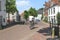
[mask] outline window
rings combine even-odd
[[[54,23],[55,21],[55,15],[54,17]]]
[[[49,16],[50,14],[50,9],[49,11]]]
[[[5,22],[5,18],[3,18],[3,22]]]
[[[0,2],[0,12],[1,10],[1,0]]]
[[[49,16],[49,20],[50,22],[50,18]]]
[[[53,11],[55,15],[55,8],[53,8]]]

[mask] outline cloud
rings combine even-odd
[[[27,0],[20,0],[22,1],[18,1],[17,0],[16,5],[23,7],[21,6],[26,6],[30,5],[30,2]]]
[[[28,10],[31,6],[30,1],[28,0],[17,0],[16,3],[16,5],[19,11],[21,11]]]
[[[16,4],[17,6],[22,7],[26,6],[30,6],[30,1],[28,0],[19,0],[21,1],[17,1]]]

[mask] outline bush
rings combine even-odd
[[[60,13],[58,11],[57,18],[57,22],[60,26]]]
[[[43,21],[48,22],[48,18],[46,16]]]
[[[2,30],[2,27],[0,25],[0,30]]]

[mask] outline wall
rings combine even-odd
[[[6,18],[6,0],[0,0],[1,2],[1,7],[0,16],[2,16],[2,25],[6,25],[6,21],[7,23]],[[4,21],[5,18],[5,23]]]
[[[52,18],[54,22],[54,15],[55,17],[55,22],[57,22],[57,20],[56,16],[59,11],[60,13],[60,6],[56,5],[57,6],[54,6],[48,9],[48,21],[52,21]],[[55,14],[54,11],[54,7],[55,9]],[[50,13],[49,11],[50,9]],[[50,17],[50,18],[49,19],[49,17]]]
[[[13,21],[14,18],[16,22],[16,18],[17,14],[16,11],[14,14],[10,13],[9,15],[10,17],[10,21]],[[7,19],[8,21],[8,12],[6,17]]]
[[[38,14],[37,19],[40,20],[41,20],[42,14]]]

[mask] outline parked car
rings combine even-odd
[[[20,22],[20,24],[25,24],[25,20],[23,18]]]
[[[40,20],[38,19],[34,19],[35,24],[36,23],[40,22]]]

